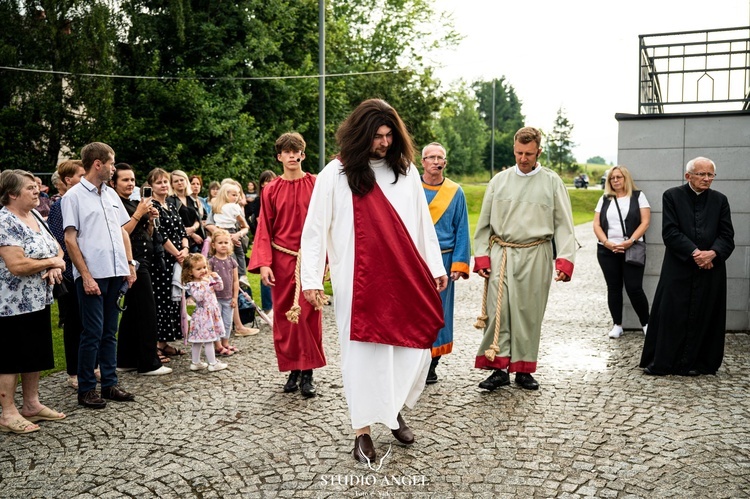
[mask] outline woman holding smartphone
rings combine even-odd
[[[130,197],[135,189],[135,176],[131,166],[125,163],[117,163],[115,167],[112,183],[131,219],[123,227],[130,236],[133,257],[138,263],[136,280],[125,296],[124,305],[118,331],[117,368],[121,371],[137,370],[141,375],[160,375],[172,373],[172,369],[162,365],[161,359],[157,355],[156,343],[157,339],[157,321],[156,308],[150,273],[153,265],[155,256],[153,235],[155,231],[153,223],[158,217],[158,211],[153,207],[150,187],[144,188],[143,197],[138,201],[131,201]]]

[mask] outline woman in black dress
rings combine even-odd
[[[189,252],[188,238],[179,214],[167,202],[167,198],[170,192],[170,174],[161,168],[155,168],[148,174],[148,182],[152,189],[153,206],[158,210],[159,231],[164,240],[165,258],[165,269],[154,267],[150,269],[157,312],[157,351],[161,354],[171,356],[185,354],[181,350],[166,343],[182,338],[180,301],[172,301],[172,282],[175,263],[182,263]]]
[[[140,375],[159,375],[171,373],[171,369],[162,365],[156,351],[157,331],[157,316],[151,277],[151,268],[156,265],[164,265],[162,256],[155,258],[154,233],[153,221],[157,214],[150,197],[142,197],[140,201],[131,201],[130,197],[135,188],[135,176],[130,164],[118,163],[115,167],[112,183],[130,217],[129,221],[122,227],[129,233],[133,257],[139,264],[137,268],[137,278],[125,296],[124,308],[118,330],[117,367],[121,370],[137,370]]]

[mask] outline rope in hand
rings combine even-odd
[[[289,311],[286,312],[286,318],[291,322],[297,324],[301,313],[301,308],[299,304],[299,299],[301,288],[301,278],[300,274],[301,262],[301,252],[288,249],[271,242],[271,246],[275,249],[296,258],[294,278],[295,278],[295,290],[293,304]],[[316,301],[315,310],[321,310],[323,306],[328,304],[328,296],[318,294],[316,297]]]
[[[506,272],[507,258],[507,248],[528,248],[540,245],[548,241],[547,239],[541,239],[528,243],[521,244],[517,243],[505,242],[495,235],[490,238],[490,243],[489,248],[491,249],[494,244],[499,244],[502,248],[502,254],[499,272],[498,285],[498,292],[495,315],[495,322],[493,342],[485,352],[485,356],[490,362],[494,361],[495,357],[499,352],[498,340],[499,338],[501,311],[504,288],[503,284]],[[486,327],[487,313],[487,298],[489,282],[489,277],[485,279],[481,313],[473,327],[479,329]]]

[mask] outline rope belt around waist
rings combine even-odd
[[[493,341],[489,348],[485,351],[485,356],[490,362],[494,361],[496,355],[499,351],[498,341],[499,337],[503,292],[503,284],[506,270],[507,258],[507,248],[531,248],[542,244],[548,241],[547,239],[541,239],[528,243],[514,243],[504,241],[495,235],[491,237],[489,246],[490,250],[495,243],[502,247],[502,254],[499,273],[497,303],[496,305],[494,334]],[[482,329],[486,326],[487,314],[487,298],[489,282],[489,277],[485,279],[481,314],[474,325],[475,328]]]
[[[299,299],[301,288],[301,279],[300,275],[301,259],[301,251],[294,251],[271,242],[272,248],[291,256],[294,256],[296,260],[294,276],[295,282],[295,290],[293,304],[289,311],[286,312],[286,318],[291,322],[297,324],[299,321],[301,310],[299,303]],[[315,310],[321,310],[323,305],[327,304],[327,298],[323,299],[317,294]]]

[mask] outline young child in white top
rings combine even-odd
[[[241,186],[231,179],[225,179],[221,184],[218,194],[211,202],[212,212],[207,222],[207,227],[212,234],[217,228],[226,230],[230,235],[233,246],[233,255],[238,267],[238,272],[246,273],[246,261],[241,239],[250,231],[244,216],[244,211],[239,204],[241,196]],[[235,307],[233,313],[236,336],[247,336],[253,334],[253,328],[248,328],[243,325],[240,318],[239,309]]]

